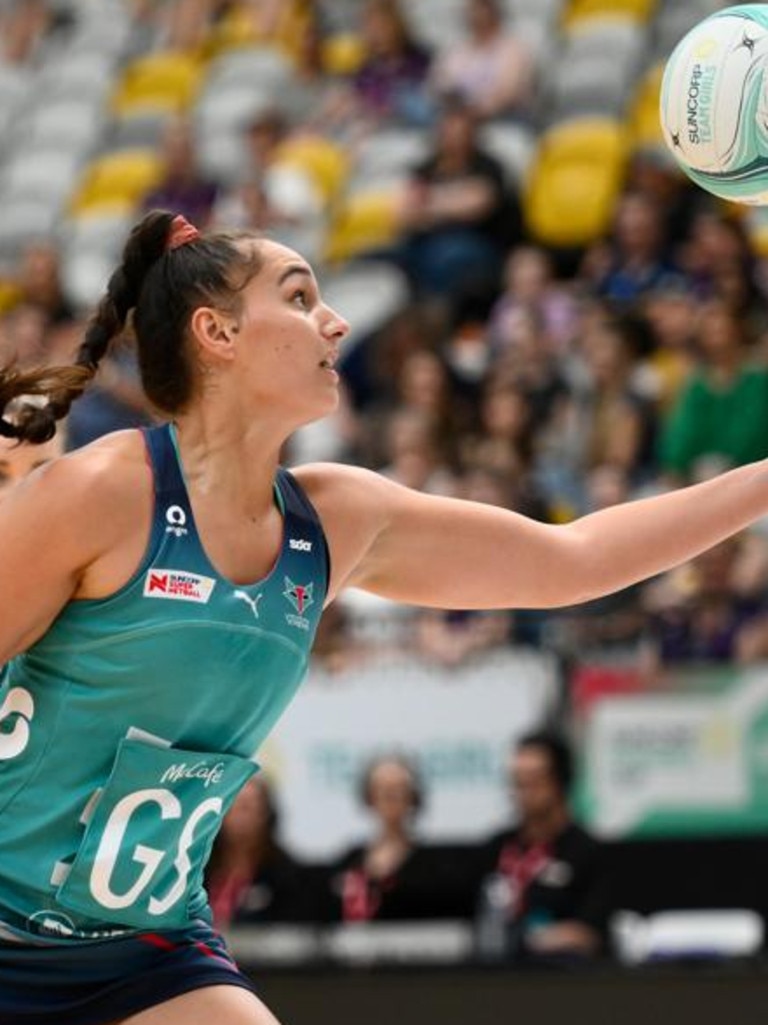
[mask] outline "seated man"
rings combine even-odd
[[[517,816],[517,825],[491,838],[481,851],[481,896],[478,921],[478,955],[491,959],[558,960],[582,959],[602,952],[610,897],[599,845],[572,820],[567,798],[572,772],[570,751],[561,739],[546,733],[531,733],[520,740],[510,760],[509,778]]]

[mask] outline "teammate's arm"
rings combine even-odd
[[[421,605],[452,608],[555,607],[585,601],[622,588],[689,559],[768,512],[768,462],[736,469],[709,481],[662,495],[605,509],[565,525],[545,525],[496,507],[417,493],[377,475],[350,467],[319,466],[305,469],[300,475],[319,511],[329,537],[334,568],[332,593],[349,584],[393,599]]]
[[[0,620],[0,665],[30,645],[41,636],[68,600],[74,595],[87,568],[119,540],[121,530],[125,530],[125,502],[119,502],[102,457],[75,453],[38,469],[7,492],[0,503],[0,592],[3,610]]]

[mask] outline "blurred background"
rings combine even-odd
[[[677,170],[660,136],[658,94],[664,61],[683,33],[722,4],[706,0],[0,0],[0,359],[32,364],[68,362],[134,221],[153,206],[181,212],[202,228],[252,228],[296,248],[314,264],[327,301],[351,321],[339,413],[298,433],[284,454],[286,465],[329,459],[369,466],[413,488],[501,505],[556,524],[624,500],[655,494],[768,455],[768,217],[762,209],[732,208],[699,191]],[[285,1022],[334,1021],[499,1021],[509,1012],[645,1021],[652,998],[679,1016],[762,999],[768,816],[768,520],[667,575],[585,606],[553,612],[424,612],[350,591],[326,612],[308,682],[260,755],[264,771],[237,800],[213,852],[207,877],[216,919]],[[151,422],[129,342],[111,354],[51,450],[0,450],[0,487],[62,448],[75,448],[113,429]]]

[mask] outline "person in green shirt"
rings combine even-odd
[[[768,368],[759,365],[752,358],[747,331],[739,317],[721,300],[715,298],[700,308],[697,343],[701,361],[683,386],[663,427],[660,442],[660,459],[663,470],[677,481],[701,478],[707,465],[721,469],[743,465],[768,456]]]

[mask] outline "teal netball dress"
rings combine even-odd
[[[208,919],[202,873],[222,818],[242,785],[256,770],[256,752],[294,695],[304,675],[328,584],[327,544],[317,515],[290,472],[280,469],[275,480],[275,498],[283,517],[283,543],[268,577],[248,585],[232,583],[215,570],[200,543],[180,464],[172,425],[144,432],[155,481],[155,505],[151,539],[140,569],[124,587],[108,598],[70,602],[39,641],[4,667],[0,681],[0,938],[0,1020],[4,1020],[2,956],[30,947],[114,947],[115,941],[151,936],[178,937],[202,928]]]

